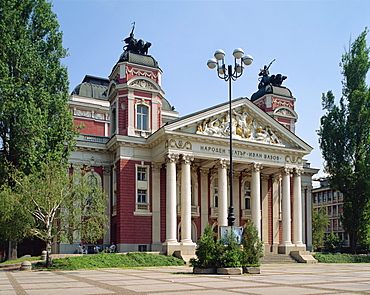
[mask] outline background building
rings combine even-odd
[[[341,222],[341,218],[343,207],[343,195],[341,192],[333,190],[329,185],[327,178],[321,178],[316,180],[319,181],[320,185],[319,187],[312,189],[312,201],[314,210],[318,210],[323,207],[329,219],[329,223],[326,229],[325,234],[330,234],[328,233],[333,232],[337,234],[344,247],[349,247],[349,237],[344,232]]]

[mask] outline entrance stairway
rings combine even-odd
[[[287,254],[266,254],[264,257],[259,260],[259,263],[264,264],[285,264],[298,263],[298,261],[289,255]]]

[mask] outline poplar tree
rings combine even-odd
[[[41,170],[49,162],[66,163],[70,152],[74,144],[73,140],[75,135],[71,113],[68,109],[68,80],[66,67],[61,64],[61,59],[65,57],[67,52],[62,45],[62,37],[56,15],[51,11],[51,4],[45,0],[1,0],[0,5],[0,185],[4,184],[11,187],[15,185],[9,177],[14,169],[27,175]],[[12,236],[14,241],[20,241],[25,232],[18,229],[25,229],[27,225],[27,219],[6,200],[2,199],[0,203],[0,231],[5,240]]]
[[[369,49],[366,42],[368,31],[367,27],[356,39],[342,56],[341,64],[343,77],[343,83],[342,95],[337,105],[334,96],[331,90],[322,96],[323,109],[327,111],[321,118],[321,125],[318,133],[320,138],[320,146],[325,163],[325,169],[328,174],[331,187],[343,193],[343,207],[342,222],[345,232],[349,235],[351,252],[355,254],[357,243],[364,243],[369,236],[370,226],[370,108],[370,92],[366,82],[366,76],[370,68]]]

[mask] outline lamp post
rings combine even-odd
[[[231,65],[226,66],[224,61],[225,53],[224,51],[220,49],[215,51],[214,58],[208,60],[207,65],[211,70],[217,67],[217,73],[219,78],[224,80],[229,83],[229,137],[230,145],[229,149],[230,157],[229,181],[230,189],[230,203],[228,217],[228,226],[234,226],[235,216],[234,217],[233,198],[233,163],[232,159],[233,155],[232,144],[232,102],[231,104],[232,97],[231,82],[242,76],[244,67],[243,64],[247,66],[253,62],[253,57],[249,55],[244,56],[244,51],[240,48],[238,48],[233,51],[234,61],[234,67]]]

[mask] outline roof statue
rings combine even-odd
[[[146,55],[148,54],[148,50],[149,48],[152,44],[149,42],[144,42],[142,39],[138,40],[134,38],[135,21],[134,23],[133,21],[133,26],[131,31],[130,36],[123,40],[127,45],[126,44],[123,48],[124,52],[129,52]]]
[[[259,82],[258,88],[260,89],[265,86],[270,85],[270,84],[274,86],[280,86],[287,77],[282,75],[282,74],[271,75],[270,77],[269,73],[269,69],[272,64],[275,60],[275,59],[267,66],[265,65],[263,69],[260,70],[259,76],[263,76],[260,78],[259,77],[260,84]]]

